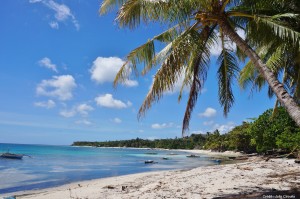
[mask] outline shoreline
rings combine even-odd
[[[193,149],[193,150],[182,149],[178,149],[177,151],[193,153],[205,155],[212,156],[222,156],[226,157],[230,156],[234,157],[243,156],[247,154],[243,154],[239,152],[229,151],[219,152],[208,150]]]
[[[166,197],[173,198],[209,198],[220,197],[239,194],[250,194],[271,191],[276,191],[289,190],[296,186],[299,190],[300,184],[300,165],[295,163],[293,159],[271,159],[267,162],[260,157],[250,157],[247,161],[240,163],[200,167],[188,170],[159,171],[133,174],[85,181],[68,184],[57,187],[31,191],[24,191],[13,193],[5,194],[1,197],[11,196],[15,195],[17,199],[33,199],[80,198],[96,199],[97,198],[122,198],[126,199],[133,198],[162,198]],[[290,198],[293,198],[292,193]]]
[[[204,155],[217,156],[232,156],[234,157],[242,156],[246,155],[239,152],[231,151],[218,152],[210,150],[198,149],[173,149],[155,148],[144,148],[126,147],[103,147],[85,146],[70,146],[73,147],[78,147],[103,148],[121,149],[128,149],[153,150],[173,151],[177,151],[184,152],[200,154]]]

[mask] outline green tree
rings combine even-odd
[[[278,78],[282,75],[282,82],[286,89],[295,100],[299,103],[300,101],[300,75],[299,71],[300,67],[300,50],[299,46],[295,48],[294,44],[283,42],[281,38],[272,38],[267,41],[262,45],[255,50],[270,69]],[[255,90],[260,91],[267,83],[267,82],[255,67],[251,60],[250,60],[240,72],[239,82],[240,86],[244,89],[250,86],[251,90],[251,94]],[[291,25],[295,27],[297,31],[300,31],[300,23],[295,23],[292,21],[290,21]],[[277,98],[274,106],[273,113],[275,114],[278,106],[281,106]],[[250,34],[246,39],[252,43],[257,46],[251,37],[256,37]],[[271,99],[274,95],[274,93],[269,86],[268,89],[268,94]]]
[[[246,122],[245,121],[242,125],[238,126],[237,126],[229,132],[228,133],[228,146],[230,150],[244,151],[245,153],[255,152],[255,147],[251,146],[251,137],[249,129],[251,125],[250,123]]]
[[[276,137],[276,144],[279,148],[286,149],[290,151],[298,149],[299,151],[300,147],[300,131],[298,128],[296,132],[292,127],[288,127],[286,128],[285,128],[284,132]]]
[[[218,130],[216,130],[212,133],[210,133],[206,139],[206,141],[204,147],[205,149],[209,149],[217,151],[224,151],[228,149],[228,135],[226,134],[222,134],[222,136]]]
[[[154,66],[161,65],[155,76],[153,84],[146,98],[139,111],[139,117],[143,116],[153,103],[161,99],[165,91],[172,89],[175,83],[183,73],[185,77],[182,87],[189,86],[190,90],[187,106],[183,121],[183,134],[188,128],[191,115],[204,83],[209,65],[210,51],[211,46],[216,42],[219,33],[221,40],[222,51],[218,59],[219,65],[218,71],[219,91],[219,100],[224,109],[224,115],[226,116],[234,102],[234,97],[232,92],[231,85],[239,70],[235,54],[227,45],[228,41],[233,41],[241,53],[248,57],[266,81],[279,100],[286,108],[291,117],[300,125],[300,108],[276,77],[254,50],[257,46],[250,47],[251,43],[244,41],[236,32],[237,28],[244,29],[247,35],[256,35],[252,39],[258,45],[265,43],[268,39],[279,38],[286,42],[299,46],[299,34],[291,25],[290,21],[299,22],[298,2],[294,0],[276,0],[270,1],[250,0],[153,0],[104,0],[100,10],[101,15],[114,8],[120,7],[116,19],[120,27],[136,28],[142,23],[159,22],[163,24],[167,24],[170,28],[161,34],[156,36],[143,45],[135,49],[127,56],[127,60],[116,76],[115,85],[120,81],[126,81],[128,74],[128,70],[133,70],[137,76],[140,72],[137,65],[144,63],[141,73],[143,75],[150,71]],[[165,48],[156,54],[155,42],[160,42],[166,44]],[[181,93],[178,98],[181,99]]]
[[[290,118],[288,114],[284,108],[280,107],[275,115],[272,116],[272,109],[267,110],[254,121],[250,126],[249,131],[251,134],[251,141],[253,145],[255,145],[258,152],[263,152],[267,150],[273,149],[287,145],[292,143],[288,143],[294,139],[290,139],[288,135],[293,134],[300,131],[299,127],[297,127],[296,123]]]

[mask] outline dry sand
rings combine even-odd
[[[243,156],[243,154],[239,152],[230,151],[220,152],[213,151],[209,150],[201,150],[197,149],[193,150],[189,150],[181,149],[182,150],[177,150],[180,151],[194,153],[200,154],[203,155],[203,154],[211,156],[233,156],[231,157]]]
[[[150,199],[169,198],[194,199],[222,197],[228,197],[233,194],[247,194],[238,198],[243,198],[247,195],[253,193],[258,193],[269,190],[290,190],[291,188],[300,189],[300,165],[295,163],[293,159],[273,159],[266,161],[259,157],[252,157],[246,162],[234,164],[219,165],[206,167],[201,167],[189,170],[164,171],[136,174],[74,183],[58,187],[48,189],[33,191],[15,193],[17,199],[112,199]],[[286,198],[296,198],[300,195],[292,193],[286,196]],[[261,199],[266,197],[261,195]]]

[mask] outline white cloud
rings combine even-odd
[[[64,117],[68,118],[73,117],[76,115],[76,111],[72,109],[73,110],[64,110],[60,111],[60,113],[59,114]]]
[[[228,122],[228,123],[223,125],[215,124],[213,128],[213,132],[215,129],[218,129],[221,134],[222,134],[226,133],[230,131],[235,127],[235,123],[233,122]]]
[[[54,21],[50,22],[49,23],[50,27],[54,29],[59,29],[59,25],[58,22]]]
[[[73,18],[74,17],[71,12],[70,8],[64,4],[59,4],[52,0],[48,1],[44,1],[47,6],[54,11],[55,11],[55,18],[59,21],[64,21],[68,19],[69,17]]]
[[[29,0],[30,3],[41,3],[43,4],[55,12],[54,17],[57,21],[61,22],[65,22],[69,20],[70,20],[78,31],[80,28],[80,26],[77,20],[71,10],[68,6],[64,4],[60,4],[52,0]],[[55,22],[50,22],[49,25],[53,28],[58,28],[58,24],[56,21],[57,25],[56,26]]]
[[[126,105],[128,106],[126,107],[131,107],[132,106],[132,102],[128,101],[127,101]]]
[[[221,40],[219,36],[215,44],[215,46],[214,44],[210,50],[211,54],[217,56],[222,52]],[[236,49],[236,44],[232,42],[227,42],[226,45],[227,48],[234,50]],[[239,30],[238,28],[237,33],[242,39],[245,39],[245,34],[244,30],[240,29]]]
[[[210,120],[212,121],[207,121],[203,122],[203,125],[208,126],[210,126],[214,124],[214,121]]]
[[[174,124],[172,123],[164,123],[160,124],[158,123],[154,123],[156,124],[152,124],[151,127],[151,128],[155,129],[159,129],[170,128],[174,126]]]
[[[29,3],[34,3],[41,2],[43,0],[29,0]]]
[[[49,101],[39,102],[35,102],[34,105],[38,107],[41,107],[49,109],[53,108],[57,105],[56,104],[53,100],[47,100]]]
[[[200,130],[196,131],[192,131],[191,134],[205,134],[205,132]]]
[[[63,101],[71,99],[73,96],[72,92],[75,87],[77,86],[75,82],[75,79],[70,75],[63,75],[59,76],[53,76],[53,78],[49,80],[41,80],[43,81],[39,84],[38,85],[36,89],[36,93],[39,95],[51,97],[55,97]]]
[[[113,122],[118,124],[122,122],[122,120],[118,118],[114,118],[113,121]]]
[[[59,4],[52,0],[48,1],[43,1],[46,3],[43,3],[51,9],[55,11],[55,18],[59,21],[65,21],[69,19],[70,19],[77,30],[79,30],[80,26],[74,15],[72,13],[70,9],[67,5],[63,4]]]
[[[97,57],[92,66],[90,70],[92,80],[99,84],[102,84],[106,82],[113,82],[117,73],[125,62],[121,59],[117,57]],[[128,87],[131,87],[138,86],[138,82],[134,80],[130,80],[128,79],[122,84]]]
[[[126,103],[120,100],[114,99],[112,94],[105,94],[103,95],[99,95],[99,96],[95,98],[95,100],[98,106],[100,106],[108,108],[114,108],[118,109],[127,108],[131,106],[133,104],[129,101]]]
[[[123,86],[124,85],[128,87],[133,87],[138,86],[138,82],[134,80],[125,80],[125,82],[123,82]]]
[[[207,88],[203,88],[201,91],[201,94],[203,94],[207,92]]]
[[[91,106],[85,103],[81,103],[83,104],[80,104],[76,106],[75,106],[69,110],[65,109],[65,110],[60,111],[60,114],[61,116],[69,118],[70,117],[74,117],[78,112],[81,116],[85,117],[88,116],[89,112],[94,110],[95,109]]]
[[[153,136],[145,138],[148,140],[153,140],[151,141],[158,139],[159,139],[159,138],[155,136]]]
[[[95,109],[91,106],[87,104],[83,103],[84,104],[81,104],[76,107],[76,111],[82,115],[83,116],[87,116],[89,112],[94,110]]]
[[[93,123],[88,120],[84,119],[83,120],[79,120],[74,123],[79,124],[88,125],[88,126],[92,124]]]
[[[204,112],[199,114],[200,117],[207,117],[207,118],[215,116],[217,112],[216,110],[210,107],[208,107]]]
[[[38,61],[38,64],[43,67],[50,69],[56,72],[58,72],[57,69],[56,65],[52,63],[50,59],[48,57],[44,57],[44,58]]]

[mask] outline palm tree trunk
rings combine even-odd
[[[278,98],[276,98],[276,100],[273,110],[272,117],[276,117],[275,116],[277,113],[278,108],[280,104]],[[287,76],[286,68],[284,68],[283,71],[282,83],[284,84],[286,80]]]
[[[278,111],[279,102],[277,98],[273,109],[272,116],[271,115],[272,118],[275,117]]]
[[[220,19],[219,24],[223,31],[225,35],[227,35],[250,59],[255,66],[260,72],[268,83],[271,88],[276,95],[278,99],[281,103],[286,109],[288,113],[291,117],[297,124],[299,127],[300,125],[300,108],[298,105],[285,89],[282,83],[279,82],[276,77],[273,73],[262,61],[255,51],[238,35],[230,25],[227,20],[221,20]]]

